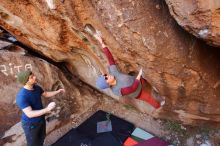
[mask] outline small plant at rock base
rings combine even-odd
[[[168,137],[169,137],[169,141],[176,146],[179,146],[186,141],[187,138],[190,137],[191,133],[188,132],[186,127],[185,127],[181,124],[176,121],[165,120],[164,122],[163,120],[163,129],[169,132]]]
[[[182,128],[181,124],[175,121],[170,121],[168,120],[164,122],[164,129],[167,130],[178,133],[180,133],[180,134],[185,132],[185,129]]]
[[[216,133],[216,129],[209,127],[203,127],[199,129],[200,132],[203,138],[203,139],[207,140],[209,138],[210,134],[214,133],[215,131]]]
[[[186,138],[190,136],[190,133],[188,133],[186,128],[181,124],[175,121],[166,120],[164,123],[164,130],[166,130],[176,134],[182,137],[182,138]]]
[[[135,107],[132,106],[127,104],[122,105],[127,109],[130,110],[136,110]]]

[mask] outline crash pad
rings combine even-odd
[[[130,136],[134,129],[134,125],[131,123],[118,117],[103,111],[99,110],[89,118],[86,120],[76,128],[71,130],[51,146],[122,146],[126,139]],[[110,120],[111,122],[112,130],[110,131],[98,133],[97,130],[97,123],[99,123],[102,121],[107,121],[105,120]]]

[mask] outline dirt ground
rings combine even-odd
[[[48,146],[55,142],[59,137],[67,132],[72,128],[76,127],[85,120],[98,110],[102,110],[111,113],[132,123],[137,127],[139,127],[147,131],[152,134],[161,138],[167,141],[176,146],[220,146],[220,130],[218,130],[206,127],[194,127],[184,126],[178,123],[179,122],[161,120],[159,119],[155,119],[148,115],[143,113],[141,113],[132,107],[128,105],[124,105],[109,97],[102,95],[99,93],[95,92],[98,97],[98,102],[91,108],[78,118],[73,116],[72,121],[61,128],[50,134],[47,138],[45,142],[45,146]]]

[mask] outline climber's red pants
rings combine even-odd
[[[147,90],[146,87],[147,86],[146,81],[145,79],[141,78],[142,90],[138,97],[136,98],[147,102],[155,108],[156,108],[156,109],[160,107],[160,102],[159,102],[153,98]]]

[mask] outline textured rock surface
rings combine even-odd
[[[219,121],[219,109],[217,104],[219,96],[219,69],[220,65],[219,58],[219,51],[213,49],[216,48],[209,47],[182,31],[170,17],[166,8],[165,3],[154,2],[150,1],[132,1],[128,2],[124,1],[120,2],[110,0],[106,6],[106,1],[103,0],[93,4],[104,23],[120,45],[121,49],[114,50],[121,68],[128,71],[133,68],[138,68],[139,65],[143,66],[145,70],[145,76],[152,85],[159,89],[160,93],[167,97],[167,103],[161,116],[168,117],[178,116],[182,120],[190,123],[199,118],[200,123],[207,120]]]
[[[182,30],[175,22],[170,15],[165,3],[160,1],[144,0],[123,1],[113,0],[71,0],[62,2],[60,1],[55,1],[56,9],[50,10],[45,1],[34,1],[16,0],[14,1],[2,0],[0,7],[1,14],[0,25],[14,35],[18,40],[31,47],[40,53],[56,61],[64,61],[72,73],[78,76],[87,83],[93,86],[95,85],[95,78],[99,73],[101,68],[106,69],[106,62],[100,48],[93,37],[83,30],[85,24],[90,24],[101,31],[103,37],[106,43],[110,48],[121,70],[126,73],[132,71],[136,71],[142,66],[145,72],[144,76],[149,82],[153,86],[157,88],[160,94],[166,97],[166,105],[157,113],[157,117],[181,120],[185,123],[192,124],[199,124],[208,123],[219,124],[220,120],[220,99],[220,61],[219,59],[220,53],[219,49],[208,46]]]
[[[166,0],[167,5],[168,4],[171,15],[175,18],[179,25],[181,25],[184,29],[188,31],[197,37],[203,39],[210,44],[216,46],[220,46],[220,1],[216,0]]]

